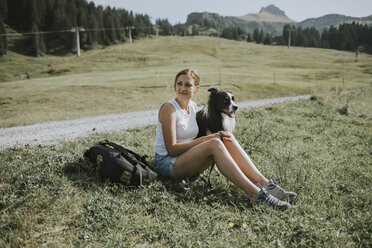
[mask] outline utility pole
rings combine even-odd
[[[131,44],[132,43],[132,39],[131,30],[136,28],[132,26],[127,26],[125,29],[129,30],[129,43]]]
[[[80,57],[80,46],[79,31],[83,32],[84,31],[86,30],[82,27],[73,27],[71,30],[71,32],[76,32],[76,36],[77,48],[77,56]]]
[[[159,36],[159,27],[156,23],[156,25],[154,25],[156,34],[156,36]]]

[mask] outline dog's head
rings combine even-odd
[[[214,109],[214,110],[225,114],[231,118],[235,118],[235,112],[238,108],[238,107],[235,102],[235,98],[232,92],[219,90],[215,88],[211,88],[207,91],[211,92],[210,99],[209,97],[208,105]]]

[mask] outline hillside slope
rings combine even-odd
[[[370,25],[372,24],[372,15],[365,17],[360,18],[348,16],[337,14],[330,14],[315,18],[310,18],[305,20],[298,23],[297,22],[297,26],[305,28],[310,27],[314,27],[320,31],[321,31],[326,28],[329,28],[331,25],[336,26],[343,23],[352,23],[350,22],[364,23]]]
[[[11,52],[0,59],[0,128],[32,124],[40,122],[74,119],[83,117],[143,110],[156,109],[164,102],[174,97],[173,85],[175,73],[188,67],[195,69],[201,74],[201,88],[194,100],[199,104],[205,104],[209,93],[207,89],[214,87],[233,91],[238,101],[307,94],[323,88],[339,89],[343,87],[359,87],[370,84],[372,75],[372,56],[364,53],[360,55],[358,64],[354,62],[354,54],[349,52],[322,49],[278,46],[268,46],[203,36],[181,37],[170,36],[142,39],[132,44],[122,44],[86,52],[82,51],[81,58],[74,55],[60,57],[48,55],[38,58],[22,56]],[[27,72],[32,79],[21,80],[21,75]]]

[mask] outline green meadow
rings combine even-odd
[[[149,186],[136,188],[128,188],[99,178],[94,167],[83,159],[84,151],[100,140],[107,139],[121,144],[141,154],[146,154],[152,166],[154,162],[155,125],[109,133],[97,134],[52,146],[27,146],[9,148],[0,152],[0,247],[371,247],[372,215],[371,211],[372,197],[372,83],[372,56],[362,54],[356,64],[352,53],[321,49],[266,46],[205,37],[160,37],[83,53],[82,56],[28,58],[13,54],[0,58],[1,127],[5,127],[102,114],[158,108],[161,103],[172,97],[173,77],[180,69],[191,67],[200,72],[203,87],[196,101],[200,104],[206,102],[208,87],[214,86],[233,91],[239,101],[262,98],[303,94],[313,94],[311,99],[238,111],[235,136],[263,174],[278,181],[284,188],[297,192],[299,196],[289,211],[282,212],[248,200],[242,192],[215,171],[211,174],[212,192],[200,178],[188,186],[162,178]],[[26,71],[32,72],[30,80],[17,80]]]
[[[345,87],[359,87],[371,83],[372,55],[360,54],[358,63],[354,62],[354,54],[346,52],[333,50],[277,46],[267,46],[207,37],[198,36],[196,37],[157,37],[139,40],[132,44],[122,44],[82,53],[81,58],[74,55],[59,57],[47,55],[38,58],[26,57],[12,53],[0,58],[0,127],[8,127],[32,124],[40,122],[72,119],[82,117],[141,110],[156,109],[165,101],[172,97],[173,81],[177,72],[185,68],[194,68],[200,73],[202,88],[196,99],[198,104],[206,103],[208,87],[217,87],[234,91],[238,101],[314,93],[318,88]],[[27,72],[32,79],[20,80]]]

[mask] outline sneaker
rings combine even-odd
[[[264,188],[267,192],[268,193],[282,201],[287,201],[291,203],[292,202],[297,198],[297,194],[294,192],[289,192],[280,187],[274,180],[270,179],[268,185],[264,186],[256,182],[254,184],[260,188]]]
[[[268,205],[277,209],[282,210],[287,210],[291,208],[291,206],[289,203],[280,200],[274,196],[269,194],[263,187],[259,192],[256,198],[249,197],[251,200],[260,202],[264,202]]]

